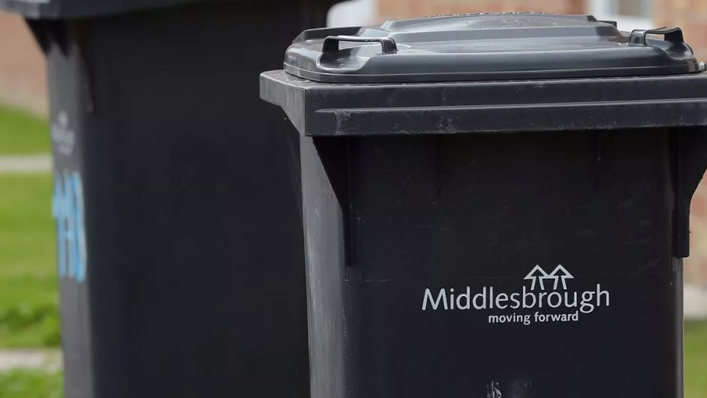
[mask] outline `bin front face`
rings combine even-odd
[[[329,286],[310,285],[310,334],[313,368],[331,369],[328,358],[338,349],[343,357],[339,373],[328,370],[316,384],[339,378],[346,397],[461,397],[465,396],[560,397],[596,397],[610,395],[633,397],[675,397],[679,392],[681,260],[672,257],[672,228],[673,182],[671,132],[647,131],[528,133],[508,135],[476,135],[350,138],[332,146],[332,138],[303,138],[303,177],[309,280],[323,279]],[[333,223],[321,215],[327,204],[341,208],[341,224]],[[341,236],[346,244],[330,250],[332,237]],[[314,396],[336,396],[333,389]],[[330,256],[321,261],[322,251]]]
[[[378,28],[363,28],[354,36],[315,35],[295,42],[286,53],[285,70],[265,73],[261,79],[261,97],[282,107],[300,132],[303,210],[308,284],[312,398],[443,397],[596,398],[605,396],[675,398],[682,396],[682,258],[687,255],[689,200],[707,165],[707,137],[704,133],[707,79],[695,72],[695,60],[679,29],[620,33],[614,25],[588,17],[492,13],[389,22]],[[647,37],[650,33],[664,35],[664,41]]]

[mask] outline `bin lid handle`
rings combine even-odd
[[[648,34],[663,35],[665,40],[674,44],[684,44],[684,37],[681,28],[677,27],[673,28],[661,27],[661,28],[645,30],[639,29],[631,31],[629,38],[629,45],[646,45],[646,38]]]
[[[324,53],[334,52],[339,50],[339,43],[343,41],[346,42],[369,43],[381,43],[383,54],[393,54],[397,52],[397,45],[394,39],[386,37],[370,37],[348,36],[338,35],[340,36],[330,36],[325,39],[323,44],[322,51]]]

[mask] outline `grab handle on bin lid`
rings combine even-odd
[[[336,35],[354,35],[360,31],[361,26],[348,26],[350,27],[320,28],[310,29],[306,30],[299,35],[292,43],[301,43],[309,40],[324,39],[329,36]]]
[[[638,29],[631,31],[629,38],[629,45],[646,45],[646,38],[648,34],[663,35],[666,41],[676,44],[684,44],[684,37],[681,28],[677,27],[673,28],[661,27],[661,28],[645,30]]]
[[[325,39],[323,44],[322,51],[324,53],[334,52],[339,50],[339,43],[343,41],[346,42],[369,43],[381,43],[383,54],[392,54],[397,52],[397,46],[395,40],[391,38],[362,37],[356,36],[341,36],[330,36]]]

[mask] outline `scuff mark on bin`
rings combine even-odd
[[[486,397],[489,398],[502,398],[502,394],[500,390],[500,387],[499,382],[495,381],[491,381],[488,386],[487,389],[487,393]]]
[[[345,133],[345,127],[346,123],[351,116],[351,114],[349,111],[341,110],[335,110],[334,114],[336,119],[336,135],[340,135]]]
[[[506,398],[529,398],[531,395],[532,383],[529,379],[522,377],[518,377],[513,380],[506,388]]]

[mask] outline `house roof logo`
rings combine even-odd
[[[51,125],[51,137],[58,152],[69,157],[73,151],[76,140],[75,134],[70,126],[68,114],[63,111],[58,113],[56,122]]]
[[[573,275],[568,271],[562,265],[558,265],[551,273],[547,273],[543,268],[537,265],[523,278],[531,281],[531,290],[536,290],[537,287],[540,290],[546,290],[545,282],[548,280],[551,281],[553,290],[558,290],[561,283],[563,290],[567,290],[567,279],[574,279]]]

